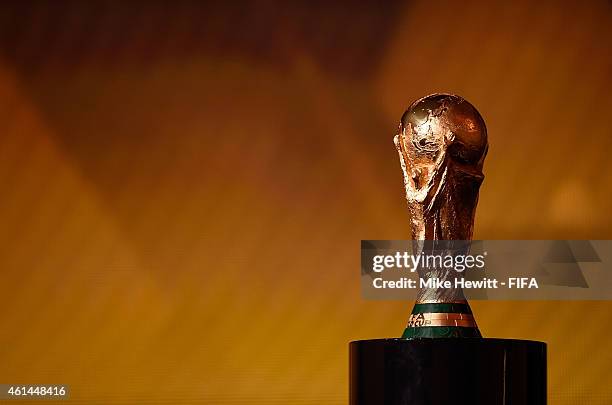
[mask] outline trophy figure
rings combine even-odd
[[[411,234],[414,241],[432,240],[461,241],[471,241],[479,189],[484,177],[482,170],[488,148],[486,127],[484,121],[476,109],[461,97],[445,94],[434,94],[414,102],[402,116],[398,135],[393,138],[398,151],[404,179],[405,192],[411,219]],[[441,289],[419,289],[416,303],[403,337],[481,337],[480,333],[461,289],[445,288]],[[424,278],[453,279],[459,275],[451,269],[419,269],[419,275]]]
[[[460,288],[441,288],[435,287],[418,289],[415,305],[402,338],[354,341],[350,343],[350,401],[351,405],[376,404],[419,405],[453,404],[488,405],[541,405],[546,403],[546,343],[507,339],[488,339],[482,337],[463,292]],[[399,154],[409,212],[413,250],[421,253],[430,251],[466,254],[469,250],[479,189],[484,177],[482,170],[488,148],[487,131],[483,118],[471,104],[459,96],[447,94],[434,94],[415,101],[402,116],[398,134],[393,139]],[[420,277],[453,280],[464,275],[441,266],[416,269]]]

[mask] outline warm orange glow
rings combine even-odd
[[[607,239],[612,237],[611,195],[610,74],[612,63],[610,5],[604,1],[573,5],[504,2],[494,6],[419,1],[399,9],[389,32],[381,37],[376,60],[367,70],[357,42],[325,40],[334,49],[315,53],[290,22],[280,26],[271,55],[261,56],[250,42],[224,53],[213,46],[189,50],[194,37],[216,34],[226,22],[240,23],[239,15],[189,31],[206,12],[161,10],[125,11],[127,24],[111,10],[66,12],[72,25],[55,25],[53,45],[43,22],[60,18],[50,8],[35,9],[16,46],[0,60],[0,296],[0,383],[68,383],[76,400],[101,403],[175,403],[346,404],[347,398],[348,340],[401,335],[412,303],[363,301],[359,295],[359,239],[403,239],[409,235],[399,164],[392,139],[404,108],[415,98],[437,91],[459,93],[476,106],[487,122],[490,146],[476,219],[475,238]],[[605,302],[538,303],[474,302],[472,307],[483,335],[548,341],[550,404],[610,404],[612,304]],[[311,31],[323,30],[313,12],[297,6],[290,18],[312,18]],[[112,48],[114,27],[126,27],[124,47]],[[338,33],[353,11],[347,6],[336,22]],[[350,72],[334,64],[343,58],[357,66]],[[91,22],[93,35],[77,43]],[[436,20],[419,18],[425,12]]]

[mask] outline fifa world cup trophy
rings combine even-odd
[[[350,404],[444,405],[451,404],[489,405],[546,405],[546,343],[509,339],[483,338],[461,288],[433,285],[418,290],[415,304],[403,334],[400,338],[363,340],[350,343]],[[488,149],[487,130],[483,119],[474,106],[459,96],[447,94],[434,94],[415,101],[402,116],[398,133],[394,138],[403,173],[405,193],[409,211],[413,251],[424,253],[432,251],[453,254],[469,252],[479,191],[483,178],[483,165]],[[420,279],[453,280],[464,276],[453,269],[439,265],[417,269]]]
[[[411,219],[411,234],[414,241],[432,240],[457,241],[469,241],[472,237],[475,211],[478,200],[479,189],[484,177],[482,172],[483,164],[488,148],[486,127],[482,117],[472,105],[460,97],[446,94],[436,94],[418,100],[412,104],[402,117],[398,134],[393,138],[398,151],[403,172],[406,197]],[[403,337],[481,337],[462,289],[451,288],[419,289],[416,303]],[[420,269],[420,277],[448,280],[458,276],[456,272],[447,268],[428,268],[426,272]]]

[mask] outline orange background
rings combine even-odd
[[[409,235],[400,168],[391,139],[405,107],[414,99],[436,91],[460,93],[478,108],[488,125],[490,148],[476,221],[475,239],[612,239],[610,204],[612,190],[611,147],[612,4],[604,0],[576,2],[428,2],[390,3],[264,2],[214,6],[191,3],[3,2],[0,6],[0,345],[0,383],[54,383],[71,385],[73,401],[84,403],[338,404],[347,403],[348,341],[401,335],[412,303],[361,300],[358,273],[360,239],[406,239]],[[544,340],[549,343],[549,395],[551,404],[608,404],[612,402],[612,304],[605,302],[473,302],[472,307],[485,336]]]

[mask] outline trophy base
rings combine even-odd
[[[354,341],[349,344],[350,382],[350,405],[386,405],[411,405],[461,404],[480,405],[544,405],[547,400],[546,344],[542,342],[506,339],[470,338],[440,339],[381,339]]]

